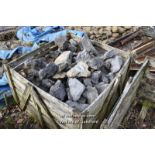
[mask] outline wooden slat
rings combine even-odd
[[[82,112],[83,115],[86,115],[85,121],[91,122],[88,124],[83,124],[83,128],[92,128],[93,124],[94,123],[90,123],[96,120],[97,122],[98,120],[98,115],[100,112],[102,108],[104,114],[105,112],[106,114],[106,108],[108,103],[105,102],[105,101],[107,98],[109,94],[113,87],[115,80],[112,81],[114,82],[111,82],[109,86],[105,89],[93,103]],[[104,115],[103,116],[104,118]]]
[[[62,111],[57,110],[59,109],[52,108],[54,109],[50,110],[51,114],[54,116],[55,120],[55,121],[59,123],[59,122],[63,122],[67,121],[72,122],[74,121],[72,117],[66,117],[66,118],[62,116],[68,115],[72,116],[70,114],[66,113],[62,113]],[[34,106],[35,112],[36,114],[37,112],[37,107],[35,106],[33,101],[32,98],[30,98],[29,103],[27,106],[28,106],[27,109],[28,110],[29,110],[29,106],[30,104],[33,108]],[[17,88],[20,86],[17,86],[16,89],[19,96],[20,102],[22,97],[23,94],[20,90],[20,88]],[[43,115],[44,115],[50,119],[50,118],[47,112],[44,112],[44,109],[41,108],[42,113],[43,111]],[[68,129],[71,125],[72,124],[67,124],[66,129],[68,126]],[[63,126],[61,124],[58,125]],[[50,125],[51,127],[51,124]]]
[[[45,100],[47,100],[50,104],[50,102],[52,103],[63,111],[67,112],[71,112],[72,114],[73,110],[73,109],[66,104],[56,98],[52,96],[48,93],[44,91],[38,87],[36,86],[32,83],[23,77],[18,73],[15,71],[11,69],[10,70],[13,75],[14,75],[13,78],[13,79],[17,79],[16,82],[18,81],[18,84],[22,83],[22,85],[20,85],[24,88],[22,89],[25,89],[25,85],[28,83],[37,89],[38,91],[41,95],[41,96],[45,98]]]
[[[19,99],[14,85],[14,81],[13,81],[11,72],[9,66],[6,64],[3,65],[6,75],[7,75],[9,84],[11,88],[12,93],[17,104],[19,105]]]
[[[137,73],[133,79],[133,80],[128,82],[126,85],[122,94],[116,105],[116,106],[109,119],[108,120],[108,127],[111,128],[118,128],[125,115],[131,104],[133,100],[140,83],[140,81],[142,78],[144,74],[144,73],[149,61],[147,60],[146,60],[142,67]]]
[[[39,54],[39,53],[44,55],[44,54],[50,50],[57,49],[57,46],[55,46],[54,42],[50,42],[50,43],[43,45],[39,48],[35,50],[34,51],[23,55],[19,58],[16,60],[11,61],[9,64],[10,67],[15,68],[26,60],[35,56]]]
[[[25,110],[27,107],[28,102],[30,98],[32,91],[32,87],[30,85],[26,85],[26,90],[25,88],[24,92],[22,96],[22,100],[21,98],[20,104],[24,106],[22,108],[21,106],[22,110]]]
[[[32,95],[31,95],[34,99],[34,100],[38,106],[39,109],[42,109],[40,108],[41,106],[44,110],[44,112],[45,110],[48,115],[49,117],[50,115],[51,120],[51,124],[53,127],[53,128],[57,129],[55,128],[59,128],[59,127],[55,121],[53,116],[50,112],[48,108],[42,99],[39,95],[39,94],[35,88],[33,88],[32,91]],[[42,118],[41,110],[40,113],[40,114]]]
[[[136,56],[136,57],[147,49],[153,47],[155,43],[154,41],[153,41],[146,43],[146,44],[141,46],[136,49],[135,49],[132,51],[131,52],[132,54]]]

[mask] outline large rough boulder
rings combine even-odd
[[[75,78],[70,78],[68,81],[69,88],[71,97],[72,97],[73,101],[78,101],[80,98],[85,89],[85,87],[80,81]]]
[[[41,80],[45,78],[49,78],[56,74],[58,70],[58,66],[53,63],[48,64],[50,65],[46,65],[48,66],[44,68],[39,71],[39,77]]]
[[[64,84],[59,80],[54,84],[56,85],[51,86],[50,91],[49,93],[53,96],[61,100],[62,101],[66,100],[65,99],[67,94],[65,88]]]
[[[85,63],[81,61],[82,62],[80,62],[72,68],[67,72],[67,76],[70,78],[79,77],[89,77],[91,74],[89,70],[88,69],[88,65]]]
[[[67,104],[72,107],[75,111],[80,111],[81,112],[89,106],[88,104],[81,104],[81,103],[69,100],[65,102],[67,103],[65,104]]]
[[[72,52],[70,51],[66,51],[64,52],[56,58],[55,62],[54,62],[59,68],[59,72],[63,71],[66,67],[68,67],[69,64],[70,66],[72,59]]]
[[[90,105],[98,96],[98,93],[95,87],[92,87],[88,86],[85,91],[83,95],[84,95],[84,96],[87,100]]]
[[[113,73],[117,73],[121,68],[124,62],[122,57],[118,55],[116,57],[109,59],[106,61],[107,65],[108,66],[109,66],[111,72]]]

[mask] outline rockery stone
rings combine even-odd
[[[66,97],[67,94],[66,93],[65,87],[63,83],[59,80],[54,84],[56,85],[51,86],[50,91],[49,93],[53,96],[61,100],[62,101],[64,101]]]
[[[53,63],[48,64],[45,68],[44,68],[39,71],[39,77],[41,80],[45,78],[49,78],[56,74],[58,70],[58,66]]]
[[[85,89],[85,87],[80,81],[75,78],[70,78],[68,81],[69,88],[70,90],[70,94],[73,100],[74,101],[78,101],[80,98]]]
[[[84,92],[83,96],[84,94],[84,98],[85,96],[87,100],[90,105],[98,96],[98,93],[95,87],[92,87],[88,86]]]

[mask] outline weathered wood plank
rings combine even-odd
[[[65,118],[65,115],[69,115],[69,114],[65,112],[65,113],[62,111],[60,111],[55,108],[54,108],[50,111],[53,116],[54,116],[55,120],[56,121],[60,122],[64,122],[68,121],[69,122],[73,122],[74,121],[72,117],[68,117],[66,116]],[[33,101],[32,98],[30,98],[29,103],[27,106],[30,105],[33,107],[34,107],[34,108],[37,113],[37,107],[35,106]],[[19,88],[16,88],[17,91],[19,95],[20,101],[21,101],[23,93],[21,92]],[[42,111],[44,115],[49,116],[47,112],[41,107],[41,111]],[[74,114],[70,115],[71,116]],[[27,109],[29,109],[28,107]]]
[[[50,43],[43,45],[39,48],[35,50],[34,51],[23,55],[19,58],[16,60],[11,61],[9,64],[10,67],[15,68],[26,60],[35,56],[39,54],[42,55],[44,55],[47,51],[48,53],[50,49],[51,50],[57,49],[57,46],[55,46],[54,42],[50,42]]]
[[[131,104],[136,94],[136,92],[139,86],[140,82],[140,81],[142,78],[144,74],[146,68],[148,64],[148,60],[146,60],[141,69],[137,72],[136,76],[131,80],[133,81],[129,81],[126,85],[122,94],[116,105],[116,106],[109,119],[108,120],[108,124],[109,128],[118,128],[125,115]]]
[[[23,77],[18,73],[11,69],[10,70],[13,75],[14,75],[13,78],[17,83],[18,81],[18,84],[23,88],[21,89],[25,89],[26,87],[25,85],[29,84],[28,83],[34,87],[36,88],[43,98],[50,103],[50,102],[58,108],[59,108],[63,111],[67,112],[71,112],[72,114],[73,110],[73,109],[66,104],[54,97],[49,94],[38,87],[36,86],[32,83]]]
[[[130,52],[121,50],[122,49],[115,48],[106,44],[102,43],[99,43],[95,41],[93,41],[93,44],[96,46],[98,46],[108,51],[113,50],[114,50],[121,55],[127,59],[130,55],[131,56]]]
[[[113,87],[115,80],[112,80],[114,81],[110,83],[110,84],[99,96],[91,105],[82,112],[83,115],[86,115],[85,121],[89,122],[91,123],[86,124],[83,124],[83,128],[92,128],[92,127],[94,123],[92,123],[91,122],[98,121],[98,117],[97,117],[100,111],[103,110],[105,114],[106,110],[107,104],[105,101],[107,98],[109,94]],[[104,118],[104,115],[103,116]],[[98,122],[97,123],[98,125]]]
[[[15,88],[13,78],[12,80],[12,76],[9,66],[6,64],[3,65],[6,75],[7,75],[9,84],[11,88],[12,93],[17,104],[19,105],[19,100],[18,95]]]

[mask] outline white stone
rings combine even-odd
[[[59,56],[57,57],[54,63],[59,66],[59,70],[60,72],[66,68],[67,66],[71,64],[71,58],[72,52],[70,51],[66,51],[64,52]]]
[[[68,82],[70,94],[73,100],[74,101],[78,101],[80,98],[85,89],[85,87],[80,81],[75,78],[70,78]]]
[[[88,77],[92,74],[91,73],[88,69],[88,65],[87,64],[83,62],[80,62],[72,68],[67,72],[67,77],[73,78],[76,77]]]

